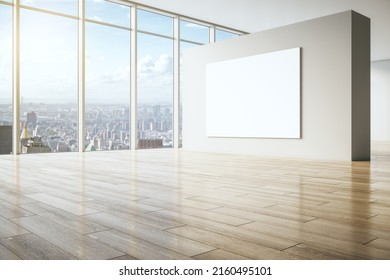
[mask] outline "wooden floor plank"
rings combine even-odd
[[[191,200],[182,198],[178,199],[173,198],[171,199],[165,199],[157,196],[157,200],[156,198],[150,198],[141,200],[140,202],[146,204],[151,205],[156,207],[171,208],[175,208],[190,207],[202,210],[209,210],[221,207],[220,205]]]
[[[305,244],[302,243],[285,250],[283,251],[293,254],[307,258],[315,260],[357,260],[362,258],[360,257],[345,254],[331,250],[318,247]]]
[[[381,249],[390,251],[390,234],[387,239],[379,238],[376,239],[370,242],[365,244],[365,246]]]
[[[9,219],[11,218],[22,217],[32,215],[32,213],[22,208],[17,205],[4,201],[0,199],[0,216],[2,216]]]
[[[20,260],[21,258],[8,249],[4,246],[0,244],[0,260]],[[0,242],[1,244],[1,239]]]
[[[56,197],[50,194],[40,193],[36,193],[38,194],[34,194],[28,195],[28,197],[33,199],[36,201],[41,202],[48,205],[59,209],[70,213],[76,215],[82,215],[94,213],[98,213],[99,211],[88,208],[82,203],[77,203]]]
[[[210,246],[164,231],[160,230],[125,219],[121,218],[105,213],[95,214],[87,215],[86,218],[116,230],[163,247],[176,252],[181,253],[189,257],[213,250],[214,248]]]
[[[92,238],[107,245],[117,249],[123,251],[129,255],[137,259],[150,260],[167,260],[174,259],[187,260],[192,258],[187,256],[158,245],[130,235],[114,230],[113,230],[91,234],[88,236]]]
[[[201,228],[213,232],[218,233],[252,243],[260,245],[266,247],[278,250],[282,250],[289,247],[296,245],[298,242],[279,237],[261,233],[239,227],[232,226],[222,223],[187,215],[182,213],[179,213],[168,210],[164,210],[151,213],[156,216],[174,220],[190,226]]]
[[[15,223],[0,216],[0,238],[11,237],[25,234],[29,233],[27,230],[21,227]]]
[[[195,256],[194,259],[203,260],[249,260],[251,259],[231,252],[220,249],[218,249],[213,251],[212,251],[202,254]]]
[[[39,237],[33,234],[28,234],[0,240],[1,243],[23,259],[28,260],[65,260],[76,259],[74,256],[64,251],[50,243]]]
[[[26,194],[30,194],[30,192],[22,192],[18,190],[6,189],[0,189],[0,199],[7,202],[11,203],[13,205],[20,205],[22,204],[34,202],[35,201],[25,196]]]
[[[252,211],[245,210],[241,210],[234,208],[222,207],[224,208],[212,209],[213,212],[223,213],[227,215],[230,215],[238,217],[250,217],[254,221],[262,221],[266,217],[273,218],[277,218],[278,220],[282,220],[295,222],[302,223],[317,219],[317,217],[313,216],[305,215],[301,213],[295,213],[291,212],[274,210],[271,206],[264,209],[256,209]]]
[[[19,218],[14,220],[15,223],[27,229],[31,232],[43,239],[51,243],[59,248],[80,259],[91,259],[96,260],[109,259],[125,255],[124,253],[107,246],[75,232],[41,217],[37,216],[28,216],[30,217]]]
[[[162,218],[152,215],[134,211],[130,209],[127,209],[123,207],[120,208],[116,207],[108,207],[107,205],[103,205],[97,202],[92,202],[88,204],[93,208],[105,213],[112,215],[116,217],[125,219],[131,221],[158,229],[163,230],[180,226],[184,224],[178,222]]]
[[[193,227],[188,226],[184,226],[173,229],[167,231],[187,238],[192,239],[205,244],[244,256],[253,259],[304,259],[300,257],[292,254],[261,246],[224,235],[215,233],[201,229]]]
[[[84,203],[85,206],[98,210],[103,208],[108,209],[119,212],[132,213],[130,214],[139,213],[146,213],[156,211],[164,209],[160,206],[155,207],[147,204],[145,204],[139,201],[132,201],[122,202],[118,203],[117,201],[115,202],[109,199],[99,198],[100,199],[95,199],[92,201],[88,201]]]
[[[21,206],[25,209],[37,215],[67,228],[73,231],[78,233],[83,234],[91,233],[99,231],[107,230],[108,228],[101,225],[93,222],[83,217],[71,214],[67,212],[43,203],[31,203]]]
[[[261,223],[256,222],[249,224],[242,226],[242,227],[269,234],[273,234],[280,237],[292,239],[298,242],[332,250],[343,254],[350,255],[357,258],[368,259],[366,258],[379,259],[390,259],[390,251],[382,249],[370,248],[359,243],[354,242],[354,240],[340,240],[321,235],[311,233],[295,229],[283,228],[279,226],[261,224]]]
[[[390,230],[390,143],[373,143],[371,162],[322,161],[298,159],[262,158],[256,156],[192,152],[180,149],[161,149],[84,153],[33,154],[16,156],[12,155],[0,155],[0,241],[9,243],[0,246],[0,258],[12,259],[17,258],[66,258],[66,254],[81,259],[239,259],[243,258],[266,259],[300,258],[315,259],[390,259],[390,249],[388,245]],[[48,247],[47,255],[38,250]]]

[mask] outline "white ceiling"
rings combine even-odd
[[[371,18],[371,61],[390,59],[390,0],[163,0],[135,0],[131,2],[136,2],[181,14],[252,33],[263,30],[331,14],[348,10],[353,10],[366,16]]]

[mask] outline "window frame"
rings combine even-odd
[[[19,0],[8,1],[4,0],[0,0],[0,5],[8,5],[13,7],[13,95],[13,134],[13,154],[20,154],[20,98],[21,100],[20,90],[20,9],[26,9],[57,16],[75,19],[78,21],[78,69],[74,69],[78,74],[78,138],[79,152],[84,152],[85,140],[85,65],[85,23],[88,22],[127,30],[131,32],[130,57],[130,85],[131,87],[129,96],[130,102],[130,135],[131,139],[130,146],[131,150],[137,149],[136,143],[137,139],[137,64],[137,32],[170,39],[174,41],[173,56],[174,63],[173,86],[173,129],[174,133],[173,148],[179,148],[179,134],[180,94],[180,42],[202,45],[201,43],[183,39],[180,38],[180,20],[209,27],[209,43],[215,42],[215,38],[216,30],[219,29],[239,35],[248,34],[242,31],[225,27],[190,17],[157,8],[128,1],[120,0],[110,0],[110,2],[130,7],[130,23],[129,27],[120,26],[105,22],[96,21],[85,17],[85,0],[79,0],[78,7],[78,15],[72,15],[21,5]],[[165,35],[138,29],[137,22],[137,13],[138,9],[173,18],[173,29],[172,36]]]

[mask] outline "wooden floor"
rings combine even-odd
[[[132,151],[50,154],[14,156],[0,156],[0,259],[390,259],[390,145],[376,145],[371,162],[333,162],[269,159],[247,156],[208,154],[169,150],[144,150]]]

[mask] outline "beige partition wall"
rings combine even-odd
[[[270,157],[284,157],[329,160],[370,160],[370,20],[354,11],[347,11],[336,14],[248,35],[237,38],[192,49],[184,53],[183,70],[183,149],[195,151],[248,154]],[[206,107],[206,69],[208,64],[273,52],[297,47],[301,48],[301,102],[300,106],[301,118],[301,139],[228,137],[208,137],[206,131],[207,124]],[[231,114],[235,115],[235,109],[231,108]],[[225,101],[221,100],[220,106],[224,106]],[[248,69],[249,72],[257,69]]]

